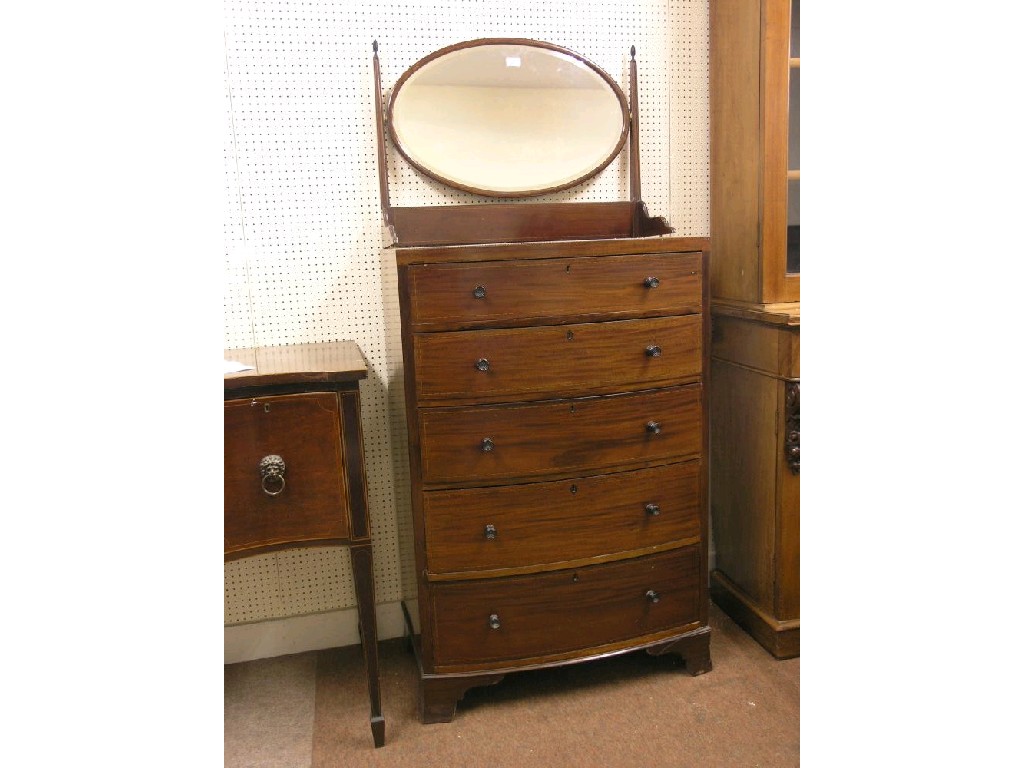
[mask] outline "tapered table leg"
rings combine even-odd
[[[370,723],[375,747],[382,747],[385,742],[385,723],[381,707],[379,664],[373,578],[372,553],[370,543],[352,545],[351,552],[353,577],[356,592],[360,631],[368,684],[370,705]]]

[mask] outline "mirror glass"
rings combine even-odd
[[[620,152],[628,131],[628,106],[622,90],[600,68],[569,50],[543,42],[520,40],[478,40],[443,48],[410,67],[393,89],[388,110],[388,125],[394,146],[415,168],[453,187],[485,195],[503,197],[536,195],[570,187],[599,172]]]

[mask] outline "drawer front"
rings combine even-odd
[[[700,374],[702,361],[702,327],[700,314],[687,316],[524,328],[415,334],[414,343],[417,400],[426,403],[455,398],[469,402],[478,402],[561,396],[566,392],[594,394],[668,385]]]
[[[528,325],[546,321],[560,322],[562,318],[586,319],[670,315],[699,312],[702,299],[702,255],[698,253],[676,253],[426,265],[408,267],[410,322],[413,330],[434,330],[467,328],[484,325]],[[657,284],[646,285],[647,278],[656,278]]]
[[[692,461],[642,470],[557,481],[485,488],[425,492],[423,498],[428,572],[436,574],[519,567],[570,561],[637,549],[700,536],[700,461]]]
[[[235,552],[294,542],[305,542],[348,537],[349,531],[342,445],[340,404],[335,393],[313,393],[230,401],[224,403],[225,553]],[[278,480],[261,478],[260,463],[268,455],[279,455],[285,463],[283,488]]]
[[[438,665],[523,659],[589,648],[681,626],[699,620],[699,555],[696,545],[637,559],[544,574],[431,585],[435,624],[435,652]]]
[[[571,476],[602,469],[685,458],[698,455],[702,447],[701,385],[697,384],[646,392],[518,405],[419,409],[422,478],[424,483],[457,483],[483,485],[490,481],[549,476]]]

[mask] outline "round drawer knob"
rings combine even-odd
[[[655,345],[651,345],[646,347],[645,352],[646,356],[654,358],[662,356],[662,350],[660,346]]]
[[[490,452],[494,450],[495,446],[493,439],[489,437],[485,437],[481,442],[481,449],[485,452]]]
[[[491,524],[486,524],[484,530],[485,534],[485,538],[489,540],[494,540],[497,534],[496,527]]]
[[[481,358],[476,361],[475,366],[476,370],[483,372],[487,372],[490,368],[490,364],[487,358]]]
[[[644,281],[644,287],[651,289],[656,288],[660,285],[660,281],[657,277],[653,276],[647,276]]]
[[[479,285],[474,288],[473,292],[473,296],[478,299],[483,299],[486,295],[486,289],[483,285]]]
[[[495,630],[500,629],[501,625],[500,619],[497,614],[491,614],[489,617],[489,626]]]
[[[660,600],[660,596],[655,590],[651,589],[646,592],[645,595],[649,602],[654,603],[658,603]]]
[[[262,458],[259,464],[259,469],[261,477],[261,485],[264,492],[270,496],[280,495],[285,488],[285,481],[284,474],[286,466],[282,456],[272,454]]]
[[[654,421],[649,421],[645,426],[647,432],[651,434],[660,434],[662,428],[659,423]]]
[[[659,505],[652,503],[647,503],[645,506],[645,510],[648,515],[652,516],[656,516],[660,515],[660,509]]]

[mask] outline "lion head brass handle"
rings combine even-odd
[[[486,524],[485,527],[484,534],[486,539],[491,540],[496,539],[497,534],[496,527],[492,524]]]
[[[644,286],[649,289],[653,288],[657,288],[660,284],[660,280],[655,276],[647,276],[644,281]]]
[[[475,366],[476,370],[483,372],[487,372],[490,368],[490,364],[488,358],[481,358],[476,361]]]
[[[654,503],[647,503],[645,506],[645,510],[649,516],[657,516],[661,514],[660,506]]]
[[[661,426],[658,422],[650,421],[645,426],[646,431],[651,434],[660,434],[662,430]]]
[[[489,626],[495,630],[500,629],[501,623],[498,615],[496,613],[489,616]]]
[[[655,590],[651,589],[646,592],[645,595],[649,602],[656,603],[660,601],[660,596]]]
[[[473,296],[478,299],[485,298],[486,294],[486,290],[485,286],[481,285],[477,285],[473,291]]]
[[[493,439],[489,437],[485,437],[481,442],[480,446],[482,451],[486,452],[490,452],[494,450],[495,446]]]
[[[283,492],[285,485],[284,474],[286,467],[283,457],[272,454],[262,458],[259,465],[262,489],[268,496],[276,496]]]
[[[662,357],[662,350],[660,346],[656,345],[648,345],[645,350],[645,354],[649,357]]]

